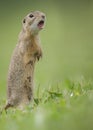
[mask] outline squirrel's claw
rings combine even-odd
[[[35,58],[39,61],[40,58],[42,58],[42,53],[40,53],[36,52],[34,56],[35,56]]]

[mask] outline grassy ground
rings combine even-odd
[[[0,116],[0,129],[8,130],[23,130],[27,129],[40,130],[52,130],[50,129],[57,130],[63,130],[61,129],[70,130],[92,130],[93,128],[93,122],[92,124],[93,118],[93,82],[83,79],[79,81],[77,81],[65,80],[64,82],[60,82],[50,85],[48,89],[40,89],[40,86],[36,91],[34,101],[23,111],[22,111],[15,109],[11,109],[7,111],[7,115],[3,110],[3,112]],[[1,107],[5,102],[5,100],[0,100]]]
[[[2,1],[0,4],[0,108],[2,108],[6,101],[6,93],[7,79],[8,67],[10,62],[10,58],[13,50],[16,45],[17,41],[18,35],[22,27],[21,22],[25,15],[31,11],[35,10],[39,10],[45,12],[47,18],[46,25],[45,29],[40,33],[42,43],[43,53],[43,58],[36,64],[35,73],[35,80],[34,101],[24,110],[26,111],[12,110],[13,109],[8,110],[7,115],[4,111],[0,116],[0,130],[24,130],[28,129],[37,130],[53,130],[93,130],[93,69],[93,0],[59,0],[60,1],[52,0],[46,0],[48,1],[41,0],[37,1],[37,0],[31,1],[33,0],[26,0],[14,1],[10,0],[8,1]]]

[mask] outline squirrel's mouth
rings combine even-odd
[[[39,20],[38,27],[41,29],[43,29],[44,25],[44,21],[42,19],[40,22]]]

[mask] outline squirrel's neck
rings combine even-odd
[[[30,33],[32,32],[25,31],[23,28],[19,35],[19,41],[23,40],[21,41],[25,40],[24,41],[32,40],[30,41],[35,41],[39,40],[39,33],[33,34]]]

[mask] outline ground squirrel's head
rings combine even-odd
[[[45,22],[45,14],[39,11],[34,11],[36,12],[32,12],[27,15],[23,20],[22,22],[23,24],[23,28],[24,30],[29,32],[34,35],[35,34],[37,34],[40,30],[44,28]]]

